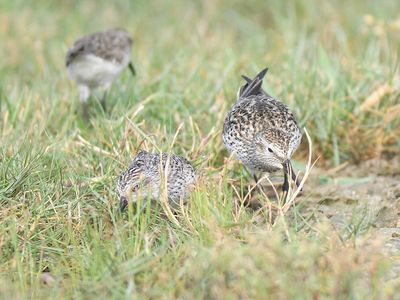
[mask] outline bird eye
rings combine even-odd
[[[269,147],[268,146],[268,151],[271,153],[273,153],[273,150]]]

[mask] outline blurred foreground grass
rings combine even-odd
[[[234,101],[241,74],[252,75],[265,66],[271,67],[264,84],[269,92],[293,108],[302,126],[306,126],[313,140],[314,150],[326,164],[336,166],[345,161],[359,162],[367,158],[398,155],[400,143],[399,95],[400,6],[397,1],[202,1],[153,1],[149,4],[124,1],[3,1],[0,5],[0,202],[0,298],[50,297],[99,298],[129,298],[144,294],[148,297],[221,298],[262,298],[267,294],[274,298],[379,298],[394,297],[399,281],[385,281],[389,259],[381,253],[379,238],[371,242],[360,234],[368,230],[349,224],[350,234],[344,236],[321,218],[311,224],[296,210],[271,227],[268,208],[257,213],[234,207],[233,201],[237,196],[231,186],[231,180],[244,174],[238,163],[224,168],[225,151],[219,136],[224,116]],[[207,180],[207,187],[201,187],[192,198],[188,211],[177,215],[180,225],[170,223],[158,208],[137,210],[122,216],[117,212],[117,199],[114,187],[115,178],[139,148],[168,150],[180,123],[184,125],[173,147],[174,151],[191,159]],[[75,113],[78,105],[76,88],[67,78],[64,66],[64,56],[68,47],[80,35],[114,26],[126,27],[135,38],[133,57],[138,76],[133,79],[127,71],[114,86],[109,100],[111,111],[105,115],[93,99],[91,126],[84,125]],[[305,159],[307,146],[305,142],[296,156],[299,161]],[[238,188],[244,193],[245,177]],[[43,277],[42,271],[49,271],[49,277]]]

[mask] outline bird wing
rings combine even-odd
[[[126,54],[124,50],[126,49],[127,45],[130,47],[133,41],[129,36],[113,34],[109,32],[98,32],[83,37],[77,40],[74,44],[72,48],[68,50],[66,57],[66,67],[76,58],[85,55],[91,54],[97,56],[106,60],[115,60],[121,62]]]
[[[268,97],[272,97],[270,95],[265,92],[262,88],[262,83],[263,79],[268,71],[267,67],[260,72],[256,75],[254,79],[251,79],[245,75],[242,75],[242,77],[246,82],[246,84],[241,87],[239,93],[239,98],[244,98],[255,95],[262,94]]]

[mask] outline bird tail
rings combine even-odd
[[[266,68],[259,72],[254,79],[251,79],[243,74],[242,77],[246,82],[246,84],[241,87],[238,93],[239,97],[247,97],[252,95],[256,95],[261,93],[267,95],[268,95],[262,88],[262,82],[268,70],[268,68]]]

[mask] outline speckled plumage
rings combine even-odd
[[[267,172],[269,173],[284,169],[285,177],[285,181],[288,169],[284,168],[291,168],[290,160],[294,152],[300,144],[301,138],[301,132],[295,117],[287,106],[272,97],[262,89],[262,81],[268,69],[262,71],[252,80],[245,76],[246,84],[239,89],[238,96],[236,103],[228,113],[225,119],[222,137],[225,145],[229,152],[234,153],[241,162],[255,174],[257,172]]]
[[[125,29],[115,28],[100,32],[93,33],[82,37],[75,42],[72,48],[69,49],[66,56],[66,65],[67,67],[77,59],[81,58],[83,56],[91,54],[108,61],[114,61],[118,63],[123,63],[130,54],[133,41],[129,34]]]
[[[143,199],[149,198],[154,200],[159,199],[161,182],[160,170],[164,177],[167,173],[167,194],[171,204],[178,205],[182,199],[184,202],[188,197],[191,189],[194,185],[196,181],[196,176],[195,171],[188,160],[179,156],[173,154],[169,155],[166,153],[161,153],[162,169],[160,166],[160,153],[151,153],[144,151],[140,151],[134,159],[127,170],[121,174],[117,182],[117,189],[120,196],[120,204],[122,209],[126,206],[128,201],[135,201],[139,193]],[[168,159],[170,167],[166,168]]]
[[[74,44],[68,51],[66,55],[66,65],[69,76],[78,84],[81,102],[86,103],[92,89],[103,88],[106,92],[124,69],[128,66],[134,75],[135,71],[130,61],[131,51],[133,41],[128,32],[123,29],[116,28],[94,33],[84,36],[77,40]],[[102,104],[105,105],[103,96]]]

